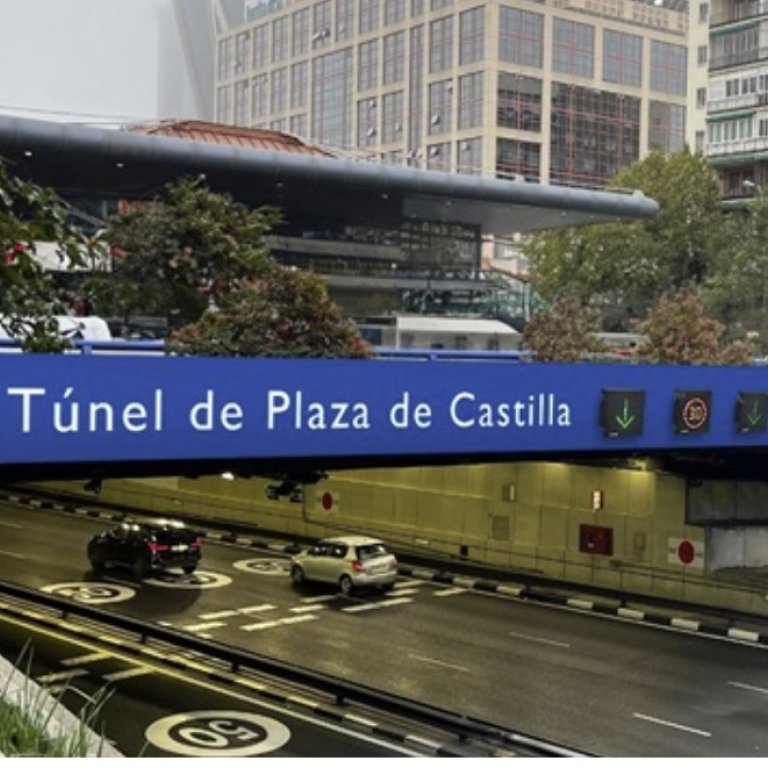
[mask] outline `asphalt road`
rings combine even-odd
[[[0,571],[3,579],[74,596],[105,608],[178,628],[286,661],[516,729],[581,750],[608,756],[764,756],[768,751],[768,669],[765,649],[747,644],[552,607],[415,580],[402,580],[390,594],[344,598],[329,590],[297,589],[289,581],[286,559],[230,546],[205,543],[200,572],[192,579],[147,580],[139,584],[129,573],[115,572],[96,580],[89,571],[84,549],[89,537],[109,524],[4,504],[0,509]]]

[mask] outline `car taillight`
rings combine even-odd
[[[362,563],[359,561],[353,561],[351,565],[352,569],[356,572],[360,572],[364,571],[364,567]]]
[[[194,539],[193,546],[200,548],[202,545],[203,541],[202,537],[197,537]]]
[[[166,551],[170,550],[170,545],[159,544],[155,542],[148,542],[148,547],[150,552],[154,553]]]

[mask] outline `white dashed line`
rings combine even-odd
[[[114,682],[135,677],[152,674],[153,672],[149,667],[135,667],[108,674],[102,676],[103,679],[109,682]]]
[[[26,556],[17,553],[4,550],[0,550],[0,555],[20,560],[26,560],[27,558]]]
[[[201,620],[206,621],[217,620],[225,618],[230,618],[238,615],[238,610],[234,609],[230,610],[226,610],[215,612],[200,614],[198,616]]]
[[[301,622],[314,620],[318,617],[313,614],[305,614],[272,621],[263,622],[247,625],[243,625],[239,628],[245,631],[259,631],[280,626],[299,623]]]
[[[73,669],[64,671],[47,674],[35,678],[37,682],[44,685],[50,683],[64,681],[68,681],[77,677],[85,676],[89,674],[87,670],[81,669]]]
[[[768,689],[744,683],[733,681],[729,681],[727,684],[741,689],[768,695]]]
[[[704,737],[709,738],[713,735],[710,732],[673,722],[660,719],[650,716],[635,712],[633,715],[636,718],[660,725],[673,728],[679,730]]]
[[[341,608],[342,612],[349,613],[356,613],[380,609],[395,605],[409,603],[413,602],[411,598],[397,598],[375,603],[366,603],[349,607]]]
[[[2,521],[0,521],[0,526],[15,529],[21,529],[22,525],[19,524]]]
[[[467,592],[467,588],[455,587],[439,590],[437,590],[432,594],[437,597],[444,597],[456,595],[463,594]]]
[[[76,666],[80,664],[86,664],[108,658],[110,658],[110,654],[103,652],[93,652],[95,653],[86,654],[61,660],[60,663],[64,666]]]
[[[469,668],[441,661],[437,659],[410,654],[409,653],[409,658],[422,662],[458,671],[467,673],[471,671]]]
[[[557,641],[541,637],[527,635],[510,631],[508,633],[511,637],[549,645],[564,648],[570,648],[570,644],[566,642]]]
[[[254,613],[264,612],[274,610],[276,609],[276,606],[269,604],[262,604],[258,605],[250,606],[238,609],[238,613],[242,614],[247,615]]]
[[[181,630],[195,633],[204,632],[208,630],[226,626],[226,622],[216,621],[183,626]]]
[[[329,602],[337,599],[337,595],[318,595],[320,596],[305,597],[300,599],[300,602],[309,604]]]
[[[321,611],[327,609],[327,605],[323,604],[312,604],[308,605],[305,605],[293,607],[289,609],[292,613],[307,613]]]

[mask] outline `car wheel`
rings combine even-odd
[[[188,575],[192,575],[195,571],[197,566],[193,565],[188,565],[190,566],[183,566],[182,570],[183,570],[184,574]]]
[[[149,575],[151,570],[149,562],[145,557],[141,556],[135,560],[132,566],[132,571],[135,576],[140,579],[144,579]]]
[[[104,564],[94,559],[90,559],[91,570],[95,574],[99,574],[103,572],[105,568]]]
[[[381,585],[380,589],[382,593],[386,593],[390,592],[394,588],[394,584],[383,584],[385,585]]]
[[[352,594],[354,590],[354,586],[352,581],[350,577],[346,574],[341,576],[339,582],[339,586],[341,591],[343,595],[348,596]]]
[[[298,565],[294,565],[291,570],[291,578],[294,584],[302,584],[305,580],[305,576],[302,568]]]

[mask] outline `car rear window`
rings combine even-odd
[[[388,554],[388,552],[382,543],[363,545],[358,547],[358,559],[362,561]]]
[[[154,540],[161,544],[187,543],[191,543],[195,537],[194,532],[188,529],[151,529],[149,533]]]

